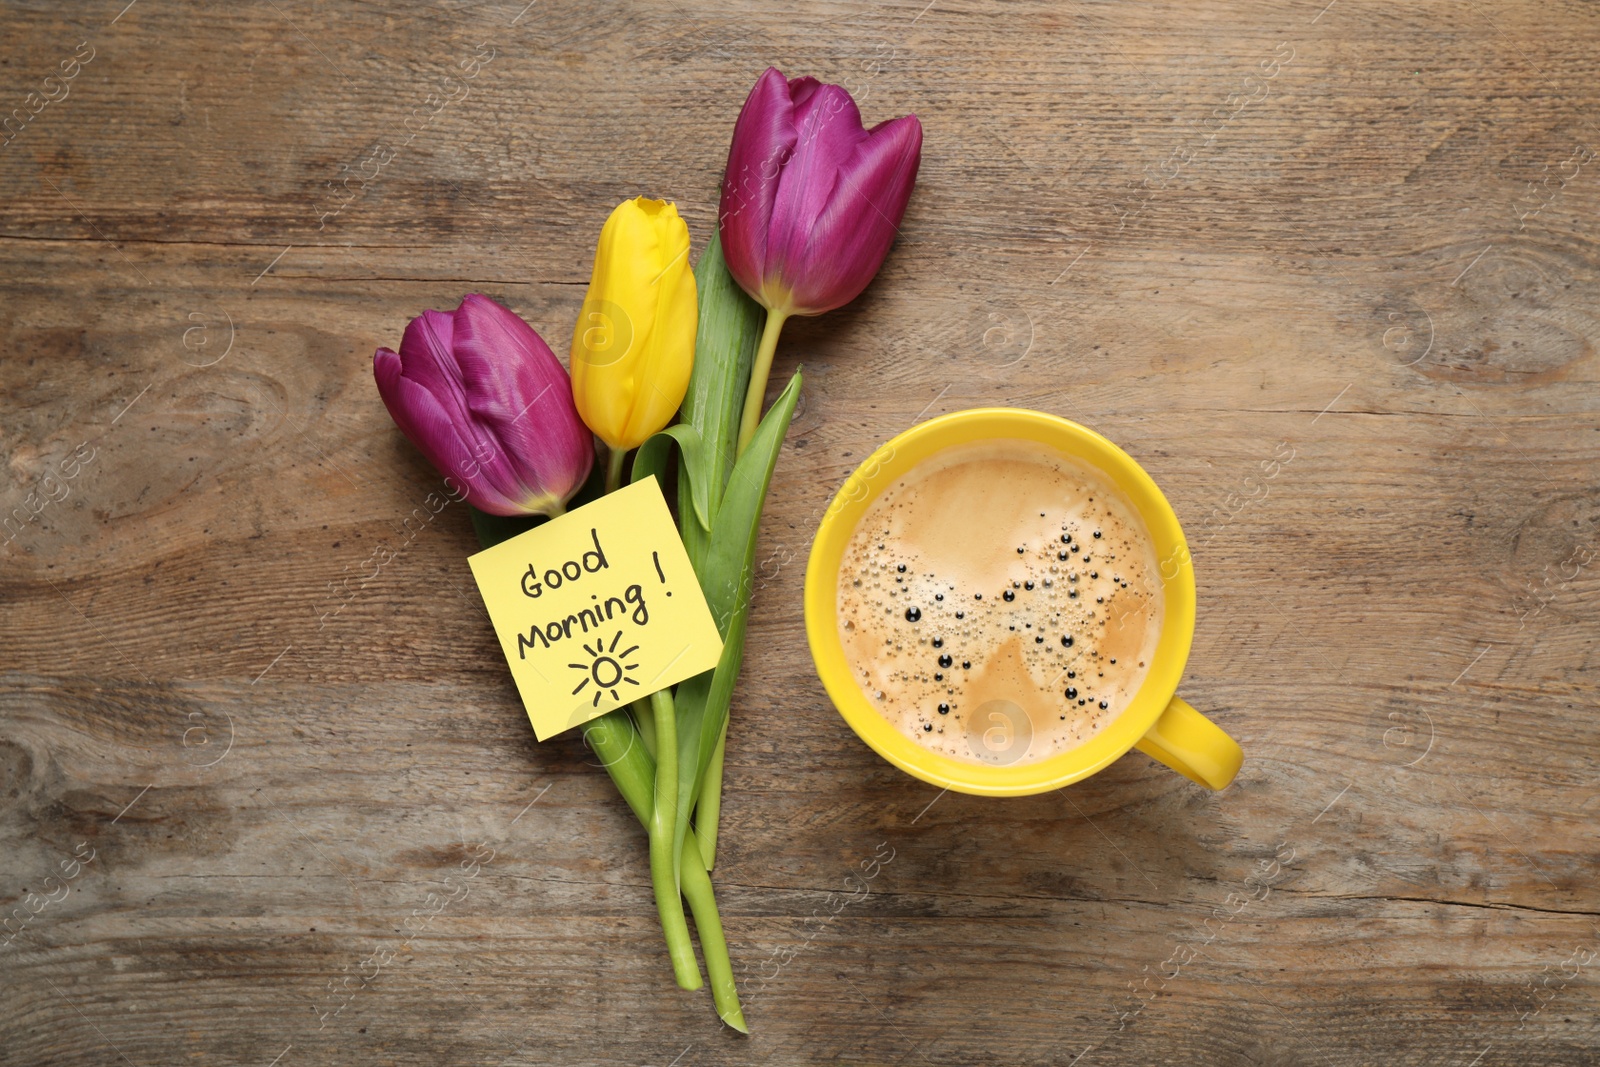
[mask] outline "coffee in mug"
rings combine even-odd
[[[950,447],[915,466],[877,496],[860,518],[843,553],[836,588],[839,638],[855,680],[877,712],[916,744],[959,760],[992,765],[1033,763],[1083,745],[1130,705],[1153,661],[1163,618],[1162,586],[1152,540],[1138,514],[1098,471],[1037,441],[995,439]]]

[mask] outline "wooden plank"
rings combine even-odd
[[[0,151],[0,539],[0,914],[18,916],[0,938],[0,1060],[9,1063],[1115,1063],[1600,1063],[1600,897],[1595,890],[1598,373],[1595,16],[1578,4],[1431,11],[1366,3],[826,5],[270,5],[222,9],[116,1],[100,7],[12,6],[0,83],[15,108],[70,56],[93,57]],[[371,384],[369,356],[417,313],[479,290],[513,307],[564,352],[605,211],[639,192],[675,198],[703,248],[732,121],[753,76],[767,63],[850,86],[871,122],[914,110],[927,128],[920,184],[881,280],[849,308],[787,327],[773,386],[803,363],[807,381],[764,517],[756,607],[730,734],[718,891],[754,1034],[721,1031],[705,994],[674,989],[653,910],[643,835],[579,741],[534,742],[470,584],[466,514],[426,507],[438,478],[393,428]],[[1100,428],[1149,467],[1186,525],[1194,550],[1201,614],[1183,693],[1241,739],[1248,757],[1237,785],[1214,796],[1134,754],[1067,792],[1002,802],[943,793],[902,776],[859,743],[829,705],[807,657],[799,599],[812,531],[836,487],[877,444],[922,417],[990,403],[1035,406]]]

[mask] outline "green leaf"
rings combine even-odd
[[[659,484],[665,485],[665,473],[673,441],[679,445],[685,465],[691,470],[696,469],[701,462],[701,436],[691,424],[679,423],[652,435],[636,452],[631,475],[631,482],[637,482],[650,475],[655,475]],[[710,527],[709,482],[702,478],[692,482],[691,503],[694,517],[702,527]],[[680,508],[683,507],[682,483],[680,481]]]
[[[720,508],[713,520],[711,549],[707,559],[709,580],[701,581],[719,626],[725,626],[734,613],[747,607],[760,518],[775,465],[804,382],[798,369],[762,420],[755,439],[733,467]]]
[[[691,475],[687,465],[680,453],[679,464],[679,526],[686,553],[697,576],[701,573],[710,542],[710,524],[700,522],[691,503],[687,508],[683,496],[683,486],[694,482],[695,476]],[[706,478],[699,477],[700,482],[710,484]]]
[[[700,785],[722,733],[742,661],[759,525],[767,489],[800,393],[802,377],[798,370],[761,422],[755,437],[732,469],[722,503],[715,516],[705,563],[700,573],[701,585],[725,643],[717,667],[680,683],[677,694],[679,756],[678,833],[680,847]]]
[[[706,493],[706,520],[694,531],[685,523],[684,538],[697,573],[709,548],[709,533],[735,462],[740,418],[757,346],[762,332],[763,308],[743,292],[726,268],[718,235],[714,233],[695,269],[698,298],[698,322],[694,364],[680,414],[681,422],[694,427],[702,438],[698,457],[685,456],[680,469],[680,514],[686,513],[683,497],[686,483],[692,494]]]

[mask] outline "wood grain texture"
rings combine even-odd
[[[0,937],[0,1064],[469,1064],[1600,1064],[1600,760],[1596,636],[1600,615],[1600,299],[1597,14],[1584,4],[1196,3],[576,4],[95,3],[6,5],[0,110],[29,116],[0,151],[0,638],[0,914],[19,915]],[[396,432],[371,386],[370,355],[417,313],[479,290],[512,306],[564,351],[605,211],[638,192],[675,198],[703,248],[733,116],[765,64],[846,84],[871,122],[915,110],[927,130],[920,184],[881,279],[849,308],[787,328],[772,382],[804,363],[808,380],[769,499],[748,652],[730,733],[718,893],[753,1035],[719,1031],[707,994],[675,990],[654,915],[644,838],[604,774],[575,739],[534,743],[464,564],[474,538],[459,506],[428,516],[437,477]],[[1142,461],[1169,495],[1194,544],[1201,616],[1183,693],[1242,740],[1248,759],[1236,785],[1214,796],[1134,754],[1066,792],[1004,802],[937,792],[896,772],[860,744],[829,706],[806,654],[800,604],[805,554],[820,511],[856,462],[917,418],[984,404],[1026,404],[1094,425]],[[92,54],[59,98],[32,115],[28,95],[77,52]],[[476,68],[465,97],[439,102],[466,63]]]

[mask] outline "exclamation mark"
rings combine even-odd
[[[665,584],[665,578],[661,566],[658,553],[654,551],[652,553],[652,559],[661,584]],[[671,597],[672,593],[669,590],[666,594],[667,597]]]

